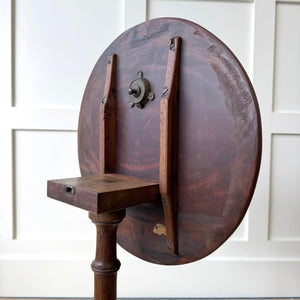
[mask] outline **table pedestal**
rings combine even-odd
[[[117,272],[120,267],[120,262],[117,258],[116,253],[116,236],[118,224],[122,221],[125,216],[125,210],[119,210],[119,211],[97,214],[93,213],[89,213],[89,217],[96,226],[97,230],[97,235],[96,256],[91,266],[95,274],[94,277],[94,300],[116,300]]]

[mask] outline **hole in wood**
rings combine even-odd
[[[64,188],[64,192],[70,194],[74,195],[75,193],[75,187],[69,186],[65,186]]]

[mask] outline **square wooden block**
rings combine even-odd
[[[152,201],[160,197],[159,190],[159,185],[157,181],[132,177],[118,174],[103,174],[99,175],[53,180],[49,180],[47,184],[47,196],[66,203],[86,210],[97,214],[117,210],[124,209],[128,207]]]

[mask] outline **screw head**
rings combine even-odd
[[[138,71],[137,74],[138,78],[144,77],[143,76],[143,72],[142,71]]]
[[[149,92],[148,97],[149,100],[152,101],[154,100],[155,96],[153,92]]]
[[[164,96],[168,94],[169,92],[169,90],[166,86],[163,90],[162,96],[163,95]]]
[[[107,98],[105,96],[102,100],[102,102],[104,105],[107,101]]]
[[[167,244],[170,250],[171,248],[172,250],[173,246],[172,242],[168,241],[167,240]]]

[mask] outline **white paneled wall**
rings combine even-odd
[[[122,30],[122,8],[117,1],[103,1],[91,0],[87,2],[83,0],[72,1],[68,0],[37,1],[33,0],[16,0],[15,9],[15,24],[14,28],[15,36],[15,59],[15,96],[14,101],[17,106],[43,106],[50,107],[73,106],[77,107],[80,105],[84,87],[91,71],[99,56],[111,42],[113,38],[120,34]]]
[[[300,193],[299,189],[300,185],[300,135],[280,135],[274,134],[272,140],[272,161],[271,166],[272,170],[271,185],[270,219],[269,236],[269,240],[286,241],[300,241],[300,226],[299,209]]]
[[[0,174],[0,296],[39,297],[93,297],[93,274],[89,266],[94,256],[95,230],[84,211],[57,202],[46,197],[46,179],[75,176],[79,175],[76,135],[79,107],[88,76],[101,53],[123,30],[148,19],[165,16],[187,18],[205,27],[224,41],[233,51],[245,67],[255,87],[261,110],[263,125],[263,160],[257,188],[248,214],[232,238],[213,254],[202,261],[182,266],[164,267],[144,262],[119,249],[118,255],[123,265],[119,273],[118,297],[287,297],[300,296],[300,188],[300,1],[252,0],[113,0],[109,1],[99,0],[0,0],[0,97],[0,133],[1,137]]]
[[[69,207],[44,196],[46,188],[45,183],[49,178],[60,178],[80,176],[76,157],[77,151],[76,132],[72,131],[34,131],[16,130],[14,134],[15,160],[15,186],[17,187],[15,191],[15,239],[20,240],[68,240],[92,238],[94,237],[93,233],[90,229],[90,224],[85,211],[79,210],[73,207],[69,211]],[[55,216],[55,222],[52,222],[50,227],[50,216]]]
[[[240,60],[247,72],[251,77],[252,69],[253,43],[253,27],[254,3],[250,1],[214,1],[208,0],[204,1],[184,0],[148,0],[148,18],[167,17],[175,17],[188,19],[204,27],[210,31],[223,41],[235,54]]]
[[[299,32],[300,24],[300,7],[299,3],[277,3],[276,20],[276,35],[275,66],[276,74],[275,72],[274,93],[274,112],[300,112],[300,86],[299,82],[300,76],[300,68],[295,67],[300,65],[300,36]]]

